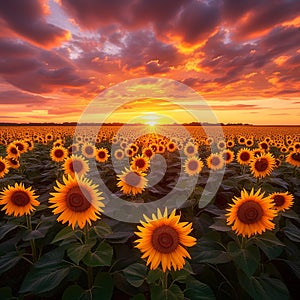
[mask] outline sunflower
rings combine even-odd
[[[228,140],[227,139],[226,146],[228,148],[233,148],[235,144],[234,140],[230,140],[232,139]]]
[[[110,155],[108,154],[108,150],[102,147],[103,148],[97,149],[96,150],[95,158],[97,162],[102,163],[107,161]]]
[[[127,170],[129,169],[125,168],[125,171],[122,172],[122,175],[118,175],[118,179],[119,181],[117,184],[118,187],[121,187],[121,191],[125,194],[131,194],[135,195],[139,193],[142,193],[145,188],[147,184],[147,180],[145,177],[146,174],[139,171],[134,171],[133,169]]]
[[[275,224],[271,222],[276,215],[276,210],[274,210],[272,200],[268,197],[263,198],[264,193],[260,194],[260,188],[255,194],[253,188],[249,195],[246,190],[241,191],[241,198],[236,197],[233,200],[233,204],[230,204],[231,208],[227,209],[228,213],[226,214],[227,220],[227,225],[231,225],[232,229],[239,235],[245,236],[249,237],[255,234],[263,234],[261,233],[268,229],[270,230],[274,229]]]
[[[29,150],[33,150],[34,146],[34,142],[33,141],[29,139],[28,139],[23,140],[27,143],[27,149]]]
[[[184,148],[184,154],[189,157],[194,156],[195,156],[198,151],[198,146],[193,144],[193,143],[190,142],[186,144]]]
[[[22,216],[25,214],[29,214],[34,211],[36,206],[37,206],[41,203],[35,199],[39,196],[35,196],[35,191],[30,187],[26,189],[23,183],[15,183],[15,186],[9,186],[1,192],[0,201],[0,205],[5,205],[1,210],[6,210],[5,212],[7,215]]]
[[[149,158],[150,159],[155,155],[154,151],[149,147],[147,147],[142,150],[142,155]]]
[[[292,206],[294,202],[293,203],[294,198],[292,194],[290,194],[287,192],[275,192],[269,195],[269,196],[272,201],[273,201],[274,207],[277,211],[284,211],[288,209]]]
[[[225,163],[226,164],[227,164],[231,163],[234,159],[234,152],[228,149],[224,150],[221,153],[223,159]]]
[[[193,157],[189,157],[189,158],[185,160],[184,167],[184,171],[190,176],[192,176],[200,173],[203,168],[204,165],[202,161],[198,158],[194,156]]]
[[[287,162],[292,165],[296,167],[300,167],[300,152],[298,151],[292,151],[294,152],[290,152],[286,158],[286,162]]]
[[[215,171],[215,170],[219,170],[223,168],[224,166],[224,161],[222,157],[219,153],[213,153],[209,155],[209,156],[206,160],[208,168],[209,168]]]
[[[64,169],[64,173],[66,174],[70,174],[73,178],[75,175],[75,174],[79,177],[84,176],[89,170],[89,166],[88,162],[84,157],[80,155],[81,156],[76,155],[72,155],[65,160],[62,167]]]
[[[92,144],[88,143],[86,143],[82,145],[81,151],[83,155],[87,158],[93,158],[95,155],[95,148]]]
[[[167,143],[166,147],[169,152],[174,152],[176,149],[176,144],[174,142],[170,141],[171,142]]]
[[[255,178],[262,178],[266,176],[270,175],[275,167],[275,159],[272,154],[268,153],[255,157],[250,163],[250,168],[251,172]]]
[[[256,149],[252,149],[253,155],[256,157],[261,155],[265,153],[265,151],[263,149],[259,148],[254,148]]]
[[[158,147],[157,151],[156,152],[156,153],[161,154],[163,154],[165,151],[165,146],[161,144],[159,144]]]
[[[135,152],[133,151],[131,147],[126,147],[124,150],[124,152],[126,157],[130,157],[134,156]]]
[[[226,142],[224,140],[220,140],[219,142],[218,140],[217,146],[219,150],[224,150],[226,147]]]
[[[134,233],[140,238],[136,240],[137,245],[135,247],[139,249],[143,253],[142,257],[143,259],[147,258],[147,265],[150,265],[151,270],[157,269],[161,265],[163,272],[165,272],[173,267],[175,271],[182,269],[185,264],[185,258],[191,258],[185,247],[193,247],[196,243],[196,238],[189,236],[189,235],[192,230],[192,224],[187,222],[179,222],[181,216],[175,215],[175,208],[171,213],[169,217],[168,216],[167,208],[166,208],[163,215],[159,209],[157,209],[157,217],[154,213],[151,219],[144,215],[146,222],[141,221],[142,226],[137,226],[139,231]]]
[[[20,167],[20,163],[18,159],[14,157],[6,157],[6,159],[8,163],[10,168],[17,169]]]
[[[3,178],[9,171],[9,164],[5,158],[0,157],[0,178]]]
[[[17,147],[14,143],[10,143],[6,148],[6,150],[7,156],[17,158],[20,156],[20,153]]]
[[[58,147],[53,147],[50,152],[50,156],[53,161],[58,162],[62,162],[68,155],[68,150],[62,146],[56,146]]]
[[[238,142],[240,145],[245,144],[246,138],[244,136],[240,136],[238,139]]]
[[[77,153],[79,149],[78,145],[74,143],[75,144],[72,144],[67,148],[69,156],[70,155],[75,154]]]
[[[28,149],[28,145],[25,141],[19,140],[14,141],[13,143],[17,148],[20,154],[25,153]]]
[[[249,147],[253,146],[254,142],[253,139],[247,139],[245,143],[246,146]]]
[[[49,208],[53,208],[53,214],[60,214],[56,221],[64,223],[68,222],[68,225],[74,229],[77,223],[81,230],[87,223],[91,226],[91,221],[95,221],[100,218],[99,214],[104,210],[100,208],[105,206],[102,201],[104,198],[100,196],[101,192],[97,191],[97,185],[93,184],[91,180],[80,178],[74,178],[69,175],[67,177],[63,176],[63,184],[58,181],[56,183],[58,184],[54,188],[56,192],[49,194],[53,197],[48,200],[52,204]]]
[[[146,172],[150,165],[149,159],[146,157],[139,155],[138,155],[134,157],[133,158],[130,164],[132,169],[133,170],[135,171]]]
[[[121,149],[117,149],[114,153],[114,157],[118,160],[122,160],[124,157],[124,151]]]
[[[250,149],[246,148],[243,148],[238,151],[236,158],[239,164],[244,165],[248,165],[253,158],[254,158],[254,154],[253,153]]]
[[[268,151],[269,149],[269,144],[266,140],[259,143],[259,148],[263,149],[264,151]]]

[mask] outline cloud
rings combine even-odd
[[[59,45],[64,41],[70,39],[70,33],[52,24],[46,23],[45,16],[49,13],[46,4],[41,1],[31,0],[22,1],[14,0],[9,1],[0,1],[0,19],[2,24],[3,24],[20,37],[34,44],[44,48],[51,48]]]
[[[22,92],[17,90],[8,90],[6,91],[1,91],[0,94],[0,104],[17,104],[15,105],[22,104],[31,104],[44,105],[50,100],[41,96]]]

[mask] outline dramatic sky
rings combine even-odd
[[[50,122],[77,121],[87,105],[100,93],[126,80],[147,77],[172,79],[189,86],[201,95],[213,110],[220,122],[238,122],[258,124],[299,124],[300,110],[300,0],[292,0],[162,0],[10,0],[0,2],[0,122]],[[155,104],[151,109],[151,100],[145,107],[133,98],[133,105],[128,106],[126,113],[130,114],[135,110],[148,118],[155,113]],[[109,104],[103,103],[103,109],[114,105],[113,98]],[[182,105],[190,100],[182,96]]]

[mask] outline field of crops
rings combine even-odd
[[[48,127],[20,126],[0,127],[0,299],[129,299],[133,300],[228,299],[296,299],[298,295],[300,275],[300,127],[210,126],[206,128],[187,126],[133,126],[108,126]]]

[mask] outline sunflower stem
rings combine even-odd
[[[87,267],[88,284],[88,288],[91,289],[93,285],[93,271],[92,267],[88,266]],[[89,231],[88,224],[86,224],[85,227],[85,244],[88,244],[89,238]]]
[[[247,241],[245,237],[242,237],[241,240],[241,249],[245,249],[246,243]]]
[[[163,289],[168,289],[168,271],[167,269],[164,273],[163,271],[162,285]]]
[[[37,260],[37,253],[36,248],[35,239],[31,239],[30,242],[32,252],[32,256],[33,262],[34,264]],[[31,215],[30,214],[26,214],[26,218],[27,228],[29,231],[33,231],[32,230]]]

